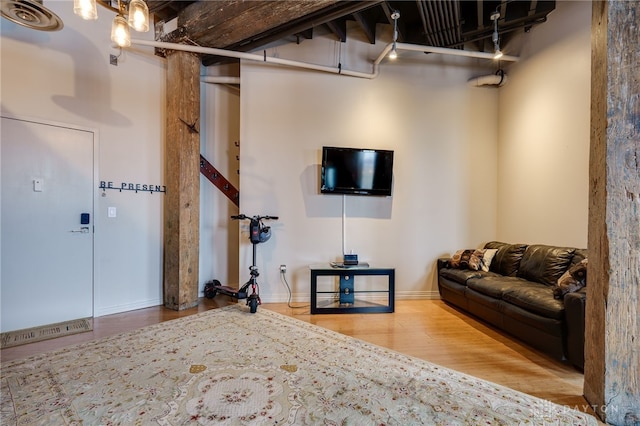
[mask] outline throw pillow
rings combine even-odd
[[[487,272],[489,271],[492,261],[498,250],[499,249],[482,249],[484,252],[482,259],[481,258],[480,270]]]
[[[586,285],[587,273],[588,259],[586,258],[574,265],[569,269],[570,273],[576,280],[580,281],[584,281]]]
[[[484,251],[480,249],[477,249],[472,252],[470,257],[469,260],[469,269],[477,271],[480,270],[481,266],[482,259],[484,255]]]
[[[449,261],[449,265],[451,268],[462,269],[469,269],[477,271],[488,271],[492,260],[497,252],[497,249],[462,249],[455,252]]]
[[[588,261],[589,260],[585,259],[571,267],[559,278],[557,284],[553,290],[554,298],[559,299],[563,298],[565,294],[577,291],[586,286],[587,269]]]
[[[471,256],[475,250],[473,249],[463,249],[455,252],[451,258],[449,264],[451,268],[462,269],[469,269],[469,263]]]
[[[498,250],[496,249],[476,249],[472,254],[469,261],[469,269],[480,271],[489,271],[489,267],[493,258]]]

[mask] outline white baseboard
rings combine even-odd
[[[119,313],[140,309],[162,305],[163,301],[160,299],[152,299],[148,300],[142,301],[128,304],[117,305],[105,307],[95,308],[94,317],[99,317]]]
[[[440,299],[439,291],[435,290],[436,291],[396,291],[395,296],[396,300],[435,300]]]

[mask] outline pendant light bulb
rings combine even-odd
[[[494,44],[494,54],[493,59],[496,60],[500,59],[503,55],[500,48],[499,44],[498,21],[500,17],[500,13],[496,11],[489,17],[494,23],[494,31],[492,35],[492,40]]]
[[[397,59],[397,53],[396,44],[394,41],[392,49],[388,55],[389,59],[393,59],[391,60]]]
[[[399,11],[394,11],[391,15],[391,17],[394,23],[393,42],[392,49],[389,54],[388,57],[393,60],[397,58],[397,46],[396,44],[398,36],[397,25],[397,20],[399,19],[400,15]]]
[[[114,19],[112,26],[111,39],[114,43],[120,47],[129,47],[131,44],[131,40],[129,28],[127,22],[122,15],[118,14]]]
[[[139,32],[147,32],[149,29],[149,11],[146,3],[142,0],[133,0],[129,3],[128,16],[128,24],[135,30]]]
[[[96,0],[74,0],[74,13],[80,17],[85,20],[95,20],[98,18],[97,11]]]

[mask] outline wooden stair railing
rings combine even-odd
[[[204,157],[200,154],[200,170],[203,175],[222,192],[226,195],[229,200],[233,202],[237,206],[239,206],[239,191]]]

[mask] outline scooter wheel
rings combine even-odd
[[[258,299],[256,298],[251,298],[248,300],[248,304],[250,309],[250,313],[256,313],[258,305]]]
[[[216,287],[221,285],[221,284],[218,280],[215,280],[205,283],[204,292],[205,297],[210,299],[214,298],[217,294],[217,291]]]

